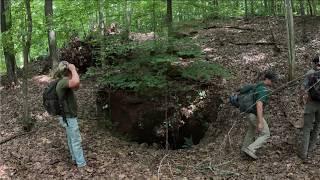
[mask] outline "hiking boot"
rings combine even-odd
[[[256,153],[253,153],[250,149],[246,148],[242,148],[241,150],[249,156],[255,160],[259,158],[254,154]]]
[[[240,155],[240,157],[244,160],[248,161],[252,161],[252,158],[246,154],[246,153],[241,150]]]

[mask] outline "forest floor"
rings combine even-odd
[[[246,119],[244,115],[240,115],[239,111],[226,103],[227,97],[238,87],[243,84],[256,81],[260,71],[270,68],[275,70],[282,76],[276,88],[286,83],[288,69],[287,56],[286,29],[284,18],[256,18],[251,20],[236,19],[212,23],[205,29],[201,29],[192,37],[199,41],[208,61],[215,62],[221,64],[230,70],[234,76],[224,82],[223,98],[226,102],[222,106],[218,117],[230,122],[228,127],[221,127],[224,131],[219,137],[210,136],[210,128],[203,140],[198,144],[189,149],[172,150],[166,151],[153,146],[129,142],[114,136],[108,131],[99,127],[95,115],[95,101],[94,80],[83,80],[81,87],[77,92],[79,107],[79,121],[83,142],[84,153],[89,167],[81,172],[71,163],[64,130],[57,121],[46,114],[42,106],[42,93],[44,86],[37,84],[33,79],[29,80],[29,99],[32,117],[37,120],[34,128],[30,133],[24,134],[0,145],[0,179],[166,179],[320,179],[320,149],[318,148],[307,162],[303,162],[296,156],[297,138],[301,134],[303,107],[299,105],[299,98],[298,93],[301,81],[286,88],[272,95],[264,117],[269,123],[271,137],[268,141],[258,152],[259,159],[255,161],[242,158],[240,154],[241,143],[246,130]],[[310,62],[312,57],[319,52],[320,42],[320,19],[307,17],[308,19],[295,19],[296,37],[296,63],[297,77],[302,75],[310,69]],[[22,116],[22,88],[18,86],[9,90],[1,86],[1,99],[0,142],[9,137],[19,134],[21,127],[19,120]]]

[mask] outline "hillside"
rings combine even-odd
[[[285,22],[283,18],[256,18],[248,21],[237,19],[221,22],[214,22],[206,28],[198,30],[193,38],[198,41],[206,55],[206,60],[220,64],[232,71],[232,78],[217,83],[223,83],[223,97],[224,102],[219,109],[219,119],[223,119],[228,123],[228,127],[218,127],[223,131],[217,138],[211,127],[202,141],[190,149],[171,150],[167,152],[156,145],[152,146],[129,142],[117,137],[112,136],[107,130],[99,128],[95,115],[95,79],[84,79],[80,88],[76,93],[79,105],[79,120],[85,154],[89,167],[86,172],[79,172],[75,166],[69,161],[65,133],[56,120],[50,117],[43,111],[41,94],[44,86],[36,82],[34,78],[29,80],[29,93],[32,117],[37,120],[35,127],[31,132],[20,136],[0,145],[0,177],[6,179],[155,179],[202,179],[206,178],[215,179],[316,179],[320,178],[320,152],[319,147],[308,162],[303,163],[296,155],[297,138],[300,132],[303,109],[299,104],[298,90],[302,81],[297,81],[284,89],[273,94],[265,116],[271,131],[271,137],[268,142],[258,153],[259,159],[255,161],[244,159],[240,156],[240,147],[246,128],[245,116],[240,116],[240,112],[227,103],[228,96],[238,87],[246,83],[253,82],[258,79],[259,73],[269,68],[273,69],[279,73],[281,78],[279,83],[275,85],[274,89],[286,84],[287,64],[287,50]],[[303,75],[310,67],[311,58],[319,52],[320,39],[319,18],[310,18],[306,19],[296,18],[296,67],[297,77]],[[22,90],[20,86],[8,89],[1,86],[1,99],[0,142],[5,139],[20,132],[21,128],[18,122],[22,115]]]

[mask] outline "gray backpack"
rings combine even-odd
[[[249,84],[240,88],[239,93],[240,94],[237,94],[230,96],[229,100],[232,105],[240,109],[240,112],[251,113],[256,113],[256,105],[255,107],[256,101],[256,92],[257,85],[253,84]]]

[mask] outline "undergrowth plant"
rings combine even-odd
[[[185,85],[181,86],[177,86],[181,80],[188,80],[203,82],[208,82],[215,76],[221,76],[226,77],[231,76],[229,72],[221,66],[204,60],[200,47],[196,45],[194,41],[189,38],[179,39],[175,39],[172,43],[177,51],[175,54],[167,54],[166,50],[168,46],[167,42],[163,40],[153,41],[147,41],[143,43],[138,43],[130,42],[125,44],[113,38],[106,45],[106,49],[108,49],[106,58],[102,61],[107,61],[109,57],[117,56],[118,58],[113,59],[111,64],[103,69],[99,67],[95,69],[90,69],[86,75],[93,76],[97,75],[99,83],[103,86],[111,87],[113,89],[133,90],[133,91],[144,94],[161,94],[169,89],[173,89],[178,90],[175,88],[188,89]],[[126,56],[130,53],[132,60]],[[125,59],[125,61],[121,60],[121,58]],[[122,55],[126,57],[119,57]]]

